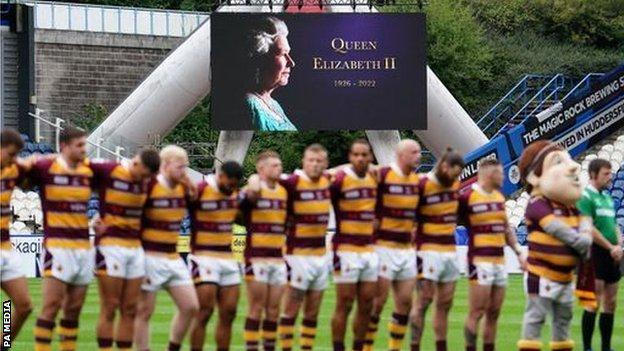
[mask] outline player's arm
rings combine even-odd
[[[581,221],[586,224],[584,225],[590,229],[593,242],[597,245],[608,251],[613,258],[619,260],[622,255],[622,251],[621,246],[611,244],[593,224],[593,216],[595,216],[595,208],[594,203],[589,196],[588,197],[584,191],[582,198],[577,203],[577,208],[581,213]]]
[[[507,229],[505,233],[505,239],[508,246],[512,248],[518,259],[518,261],[522,270],[525,271],[527,267],[527,253],[523,252],[521,246],[518,241],[517,235],[514,229],[507,222]]]
[[[192,181],[188,174],[189,173],[185,173],[184,177],[182,178],[181,183],[184,186],[186,193],[187,198],[191,201],[195,201],[198,197],[198,188],[196,184]]]

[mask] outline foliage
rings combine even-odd
[[[96,129],[99,124],[103,122],[106,118],[108,114],[107,109],[101,104],[93,103],[89,103],[83,107],[83,113],[79,114],[75,114],[69,117],[67,122],[72,125],[76,126],[90,132]]]
[[[507,0],[503,1],[487,0],[462,0],[463,3],[473,8],[479,21],[489,29],[503,35],[512,34],[519,31],[532,30],[541,35],[552,37],[559,40],[580,44],[586,44],[601,47],[622,48],[624,44],[624,2],[620,0],[536,0],[532,1],[520,0]]]

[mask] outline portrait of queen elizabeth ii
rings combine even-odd
[[[245,71],[249,73],[246,89],[244,96],[246,111],[254,129],[264,131],[296,131],[297,129],[288,116],[278,101],[272,96],[275,90],[284,87],[288,84],[295,63],[290,54],[291,49],[287,37],[289,33],[285,22],[275,17],[269,16],[262,18],[255,26],[248,31],[246,38],[246,50],[247,54]]]

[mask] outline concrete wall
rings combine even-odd
[[[35,33],[35,50],[37,106],[46,111],[53,117],[67,118],[84,113],[85,106],[91,103],[101,104],[109,113],[133,91],[139,84],[183,38],[86,32],[37,29]]]

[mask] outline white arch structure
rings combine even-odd
[[[132,153],[138,145],[144,145],[155,141],[169,133],[202,99],[210,93],[210,19],[208,19],[167,56],[163,61],[107,118],[89,137],[90,142],[100,142],[109,147],[122,146]],[[415,132],[423,143],[434,155],[439,156],[447,146],[451,146],[460,152],[466,153],[486,143],[487,138],[431,69],[427,66],[427,106],[428,130]],[[217,160],[232,159],[242,163],[253,135],[253,131],[221,131],[216,152]],[[378,161],[383,164],[389,163],[393,156],[392,150],[399,138],[399,131],[366,131]],[[229,12],[270,12],[268,6],[239,6],[222,6],[218,11]],[[352,12],[351,6],[334,6],[330,12]],[[368,6],[361,5],[356,8],[356,12],[369,12]],[[194,172],[194,177],[200,177],[199,172]]]

